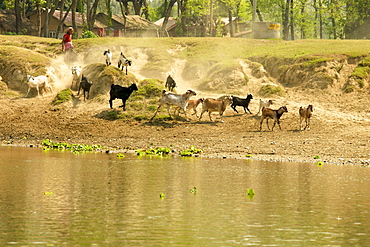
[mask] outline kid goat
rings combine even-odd
[[[27,75],[28,90],[26,96],[24,97],[27,97],[29,93],[31,88],[36,88],[39,97],[40,94],[39,91],[42,88],[47,89],[45,88],[49,88],[52,93],[53,91],[50,85],[49,84],[49,75],[41,75],[36,77],[30,76],[32,75]]]
[[[132,62],[125,57],[121,51],[120,57],[118,63],[118,68],[121,68],[122,71],[125,66],[126,68],[126,76],[128,73],[128,66],[132,66],[131,65]]]
[[[300,117],[300,129],[302,129],[302,121],[305,120],[306,124],[304,128],[304,130],[308,127],[309,130],[310,128],[310,119],[312,115],[313,109],[313,105],[308,105],[308,107],[306,108],[300,107],[299,111]]]
[[[112,53],[109,49],[106,51],[104,51],[103,55],[107,56],[106,57],[106,66],[107,66],[111,65],[112,61]]]

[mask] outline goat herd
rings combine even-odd
[[[220,122],[223,122],[222,117],[225,110],[228,105],[238,114],[236,106],[243,106],[244,112],[252,114],[248,107],[253,96],[249,93],[245,99],[234,96],[224,96],[218,99],[210,98],[200,98],[196,100],[189,99],[197,94],[192,90],[187,90],[184,94],[179,94],[172,92],[176,86],[175,80],[169,75],[164,86],[170,91],[164,89],[161,97],[158,102],[158,106],[153,116],[149,121],[153,120],[162,106],[167,105],[167,112],[172,119],[170,108],[172,105],[176,107],[174,113],[179,114],[181,110],[184,113],[186,121],[189,121],[187,114],[187,109],[192,109],[198,118],[197,109],[198,104],[202,104],[202,109],[199,118],[199,122],[207,111],[211,122],[212,121],[211,112],[219,112]],[[273,100],[266,100],[260,99],[259,110],[257,114],[262,111],[259,127],[260,131],[262,130],[262,124],[264,119],[269,130],[268,119],[274,119],[272,132],[277,122],[281,131],[280,119],[284,112],[288,112],[287,106],[283,106],[276,110],[269,108],[270,105],[273,104]],[[73,90],[77,90],[79,95],[82,88],[84,95],[84,100],[89,99],[89,92],[92,85],[88,78],[81,74],[82,67],[72,66],[72,72],[73,78],[71,88]],[[138,90],[137,85],[133,84],[128,87],[123,87],[119,85],[111,84],[109,104],[111,109],[113,109],[113,100],[118,99],[122,100],[122,107],[125,111],[127,100],[134,91]],[[52,89],[48,83],[50,75],[34,77],[28,75],[27,79],[29,87],[27,92],[27,96],[31,88],[36,88],[39,96],[39,90],[42,86],[44,89],[49,88],[52,93]],[[310,120],[313,110],[313,106],[309,104],[308,108],[300,107],[299,111],[300,119],[300,129],[302,129],[302,122],[305,121],[304,130],[310,127]],[[132,62],[125,57],[121,51],[117,67],[122,69],[126,68],[126,76],[127,74],[127,68]],[[102,54],[106,57],[106,66],[112,65],[112,53],[109,49]]]

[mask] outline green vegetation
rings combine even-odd
[[[73,99],[73,94],[71,90],[69,89],[64,89],[57,94],[52,102],[53,105],[58,105],[64,103]]]
[[[259,94],[263,97],[269,97],[273,95],[283,96],[284,95],[284,91],[279,86],[269,85],[264,85],[263,87],[262,85],[259,91]]]
[[[159,147],[155,148],[151,148],[147,150],[140,150],[142,149],[137,150],[137,155],[156,155],[163,156],[167,155],[171,152],[172,152],[171,148]]]
[[[193,146],[191,146],[190,149],[187,149],[180,152],[180,155],[183,156],[193,156],[195,154],[200,154],[204,152],[200,149],[197,149]]]
[[[192,187],[194,188],[190,189],[190,193],[193,193],[195,195],[197,192],[197,188],[196,187]]]
[[[96,151],[100,149],[102,149],[105,147],[98,145],[94,145],[78,144],[58,143],[50,141],[52,140],[46,139],[42,141],[42,145],[44,150],[68,150],[74,153],[94,151]]]
[[[314,159],[320,159],[320,158],[317,154],[316,156],[315,154]]]

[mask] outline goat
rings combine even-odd
[[[187,117],[186,111],[186,107],[188,102],[190,98],[191,97],[196,95],[196,92],[192,90],[188,90],[183,94],[177,94],[170,92],[168,92],[164,89],[162,92],[162,98],[160,98],[158,102],[159,104],[153,116],[150,120],[151,121],[156,115],[161,106],[166,105],[167,105],[167,110],[170,117],[171,119],[172,117],[170,110],[171,105],[174,105],[179,107],[183,110],[185,115],[186,121],[189,121]]]
[[[231,96],[232,100],[231,108],[237,113],[239,112],[236,110],[236,106],[243,106],[245,113],[247,113],[247,109],[251,115],[252,114],[248,107],[251,99],[253,99],[253,96],[250,94],[249,93],[245,99],[243,99],[235,96]]]
[[[167,79],[166,80],[165,86],[169,91],[173,91],[176,86],[176,82],[175,81],[171,76],[172,75],[168,75]]]
[[[133,92],[133,91],[137,91],[138,89],[137,85],[133,83],[128,87],[123,87],[119,85],[111,84],[110,95],[110,101],[109,99],[110,108],[113,109],[113,100],[115,100],[117,98],[121,99],[123,104],[124,105],[118,107],[122,107],[125,112],[125,110],[126,102],[129,97]]]
[[[49,80],[49,75],[41,75],[36,77],[30,76],[32,75],[27,75],[28,90],[26,96],[24,97],[27,97],[29,93],[31,88],[36,88],[39,97],[40,93],[40,89],[43,88],[45,89],[48,88],[53,92],[52,88],[51,87],[48,82]]]
[[[271,107],[269,106],[273,104],[273,100],[268,100],[260,99],[259,110],[256,115],[258,115],[264,106],[266,108]]]
[[[313,105],[308,105],[308,107],[306,108],[300,107],[299,111],[300,119],[300,131],[302,128],[302,123],[303,119],[305,120],[306,124],[304,128],[304,130],[308,127],[309,130],[310,128],[310,119],[312,115],[313,109]]]
[[[79,86],[80,85],[78,85],[82,78],[82,73],[81,75],[82,68],[79,66],[72,66],[71,69],[73,77],[72,80],[71,89],[73,90],[77,90]]]
[[[112,61],[112,53],[109,49],[106,51],[104,51],[103,55],[107,56],[106,57],[106,66],[107,66],[111,65]]]
[[[186,107],[186,110],[191,109],[193,109],[194,113],[191,115],[196,115],[196,117],[198,117],[197,112],[197,108],[200,103],[204,100],[204,98],[200,98],[196,100],[189,100]],[[182,109],[179,107],[178,106],[175,110],[174,114],[176,114],[176,112],[178,112]]]
[[[219,112],[219,114],[221,122],[223,122],[222,118],[223,114],[226,109],[227,105],[230,105],[231,101],[232,103],[232,98],[229,96],[224,99],[219,99],[207,98],[202,101],[202,109],[201,114],[199,118],[199,122],[200,121],[204,113],[204,112],[208,111],[209,115],[210,121],[213,121],[211,117],[211,113],[217,111]]]
[[[262,129],[262,124],[264,119],[266,119],[266,123],[269,130],[270,130],[268,123],[268,120],[269,118],[274,119],[274,123],[272,128],[272,132],[273,130],[275,125],[277,122],[281,131],[280,120],[280,119],[284,112],[288,112],[287,108],[286,106],[282,106],[277,110],[273,110],[269,108],[265,108],[265,106],[262,110],[262,114],[260,122],[260,132]]]
[[[126,68],[126,76],[128,73],[128,66],[131,66],[132,62],[125,57],[121,51],[120,57],[118,63],[118,68],[121,68],[122,71],[125,66]]]
[[[78,89],[78,93],[77,95],[81,94],[80,93],[80,90],[83,89],[84,98],[84,102],[87,99],[89,99],[89,93],[90,89],[93,84],[93,83],[88,80],[88,78],[83,75],[82,74],[82,78]],[[86,96],[85,94],[87,94],[87,98]]]

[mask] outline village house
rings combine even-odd
[[[72,14],[73,13],[69,12],[61,28],[61,32],[59,34],[57,29],[60,21],[60,11],[56,9],[49,23],[49,33],[48,37],[53,38],[57,38],[57,32],[58,34],[58,38],[62,38],[67,28],[72,26]],[[107,26],[97,20],[96,20],[94,24],[94,26],[92,32],[96,35],[103,37],[105,36],[105,30]],[[77,11],[75,16],[76,20],[77,30],[76,30],[80,38],[83,31],[83,28],[85,23],[83,19],[81,14]],[[37,12],[35,11],[29,15],[29,19],[34,23],[36,24],[37,22]],[[41,16],[41,26],[44,26],[45,16],[43,13]]]
[[[106,31],[106,36],[115,37],[158,37],[158,30],[161,28],[149,21],[137,15],[126,15],[126,27],[125,24],[125,19],[120,15],[115,15],[117,14],[112,15],[111,25],[109,27],[108,20],[108,15],[104,13],[98,13],[95,19],[107,26]]]

